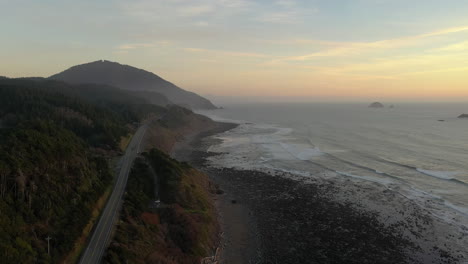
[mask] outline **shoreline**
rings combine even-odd
[[[224,131],[205,133],[192,138],[181,149],[187,150],[186,146],[191,145],[185,159],[194,166],[208,174],[213,181],[227,192],[218,199],[217,204],[223,227],[244,225],[253,234],[244,243],[256,248],[254,254],[250,254],[250,260],[254,255],[261,256],[261,263],[300,263],[316,262],[335,263],[342,261],[349,263],[444,263],[458,263],[467,257],[459,249],[447,250],[447,246],[429,248],[436,242],[424,237],[431,233],[430,227],[434,228],[434,221],[409,201],[396,208],[396,203],[401,201],[394,193],[383,190],[380,196],[387,196],[383,202],[367,203],[362,201],[376,195],[378,188],[368,185],[363,189],[346,179],[323,179],[319,177],[304,177],[271,170],[260,171],[254,170],[240,170],[229,168],[210,167],[205,160],[209,157],[220,154],[207,152],[209,146],[219,143],[219,139],[210,137]],[[224,239],[225,248],[225,263],[249,263],[232,261],[229,251],[240,250],[231,248],[233,244],[225,243],[231,239],[229,232]],[[234,206],[244,208],[233,218],[238,220],[244,218],[240,223],[230,219],[226,222],[222,217],[232,213]],[[322,211],[318,216],[307,211],[312,209]],[[300,238],[300,240],[283,244],[284,240],[294,240]],[[379,211],[375,207],[383,205],[387,207]],[[230,200],[236,200],[235,206],[229,204]],[[323,225],[321,230],[315,230],[317,225]],[[396,201],[391,204],[384,204],[392,199]],[[362,231],[367,231],[367,236],[362,237]],[[381,215],[382,211],[387,210],[388,215]],[[448,234],[446,242],[454,235]],[[351,244],[355,247],[348,253]],[[394,217],[392,213],[402,215]],[[305,232],[310,235],[302,237]],[[320,246],[328,243],[327,247]],[[322,249],[313,253],[318,248]],[[347,219],[344,221],[335,219]]]
[[[218,219],[220,226],[220,233],[219,250],[216,251],[219,262],[223,264],[254,263],[259,263],[256,261],[252,262],[252,260],[259,260],[260,243],[255,221],[252,216],[253,214],[249,208],[244,204],[239,202],[240,200],[229,187],[229,186],[221,182],[219,178],[207,169],[205,165],[206,157],[210,155],[207,150],[211,145],[220,142],[212,137],[213,136],[227,131],[236,128],[239,124],[216,122],[218,126],[213,129],[199,133],[187,136],[183,141],[177,142],[171,152],[171,156],[180,161],[187,162],[197,169],[207,174],[210,178],[223,193],[214,195],[213,199],[218,213]]]

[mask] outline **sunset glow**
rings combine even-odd
[[[211,0],[186,1],[182,0],[92,1],[51,1],[0,1],[1,30],[6,38],[2,39],[0,74],[10,77],[28,76],[47,76],[73,65],[100,59],[112,60],[150,70],[182,87],[207,96],[257,96],[295,100],[358,100],[371,98],[399,100],[468,100],[468,1],[395,1],[379,0],[307,1],[281,0],[277,1]]]

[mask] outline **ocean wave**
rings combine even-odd
[[[394,184],[394,182],[388,179],[380,179],[370,176],[365,176],[357,175],[345,172],[340,171],[336,171],[334,172],[340,175],[358,179],[376,183],[387,186],[391,184]]]
[[[413,166],[381,158],[376,158],[376,160],[390,164],[409,169],[416,171],[424,175],[433,177],[439,179],[443,180],[450,181],[461,184],[468,185],[468,183],[456,178],[457,174],[458,175],[463,173],[459,171],[445,171],[427,170]]]
[[[456,205],[448,201],[444,200],[444,205],[453,209],[454,210],[459,211],[457,212],[461,213],[465,215],[468,215],[468,208],[466,207]]]
[[[314,157],[323,155],[324,153],[318,147],[314,147],[312,148],[309,146],[301,144],[297,144],[279,143],[282,148],[293,156],[300,160],[305,161],[309,160]]]
[[[416,168],[417,171],[423,174],[441,179],[448,180],[457,179],[453,176],[455,176],[461,173],[457,171],[441,171],[427,170],[419,168]]]
[[[346,160],[343,159],[333,155],[326,153],[327,157],[328,157],[337,161],[351,166],[357,168],[373,173],[374,173],[391,178],[397,180],[401,182],[407,182],[399,177],[389,174],[385,172],[380,171],[376,169],[359,164]]]
[[[417,167],[416,167],[409,165],[401,163],[394,161],[379,157],[371,157],[377,161],[384,163],[385,163],[398,166],[401,167],[413,170],[417,170]]]
[[[410,186],[410,188],[412,192],[412,197],[422,197],[425,199],[429,198],[434,201],[438,202],[439,204],[452,209],[456,211],[461,214],[468,215],[468,208],[466,207],[456,205],[438,195],[433,194],[423,190]],[[446,218],[447,222],[450,222],[451,218]]]
[[[468,183],[455,177],[456,176],[462,173],[463,172],[455,171],[440,171],[426,170],[418,168],[416,170],[421,173],[425,175],[426,175],[440,179],[457,183],[459,184],[468,185]]]

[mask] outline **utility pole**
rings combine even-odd
[[[52,239],[49,235],[46,239],[48,243],[48,255],[50,255],[50,240]]]

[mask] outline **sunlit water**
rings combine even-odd
[[[400,191],[410,198],[422,200],[433,199],[440,207],[468,216],[468,120],[456,118],[463,112],[468,112],[468,104],[406,104],[397,105],[393,108],[373,109],[364,104],[336,104],[304,103],[302,104],[257,104],[229,105],[224,109],[200,112],[219,120],[236,121],[242,124],[238,128],[222,135],[223,142],[217,150],[230,153],[230,165],[241,167],[265,167],[288,171],[312,177],[311,172],[319,168],[336,173],[342,176],[364,181],[374,182]]]

